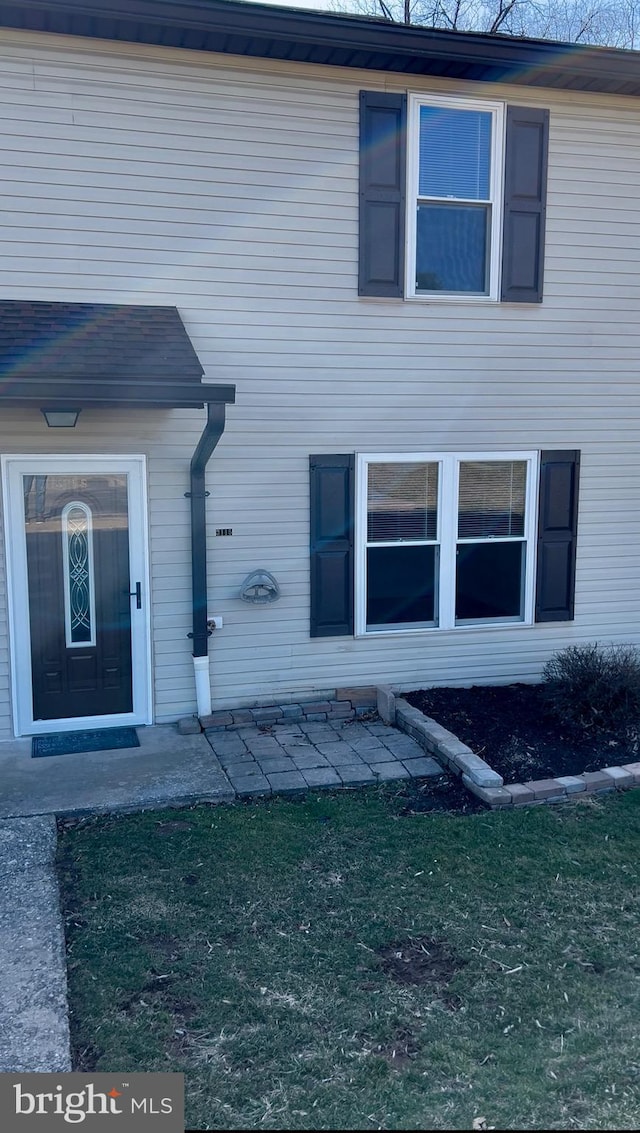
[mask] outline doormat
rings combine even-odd
[[[107,750],[141,746],[135,727],[115,728],[40,735],[32,737],[32,757],[36,758],[67,754]]]

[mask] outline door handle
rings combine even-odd
[[[141,609],[142,604],[141,591],[141,582],[136,582],[134,591],[130,592],[129,597],[136,597],[136,607],[138,610]]]

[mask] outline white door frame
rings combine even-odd
[[[7,589],[14,730],[16,736],[127,725],[152,723],[152,690],[146,460],[143,455],[112,456],[84,454],[63,455],[2,455],[1,460],[7,571]],[[130,577],[142,581],[142,608],[138,611],[133,602],[131,612],[132,679],[133,710],[127,713],[33,721],[30,616],[29,609],[23,475],[54,474],[62,475],[113,473],[127,474],[128,488]]]

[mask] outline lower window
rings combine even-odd
[[[533,568],[537,456],[534,452],[505,454],[373,455],[359,457],[359,569],[358,632],[385,632],[499,623],[529,623],[533,616]]]

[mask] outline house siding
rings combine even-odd
[[[210,382],[236,383],[238,397],[208,471],[209,612],[225,617],[211,644],[212,692],[216,706],[294,698],[299,693],[384,680],[405,688],[435,683],[535,679],[549,654],[566,643],[593,640],[640,640],[638,562],[640,543],[637,364],[640,353],[640,119],[637,100],[517,87],[499,88],[391,75],[4,32],[0,34],[0,297],[177,305]],[[308,464],[309,453],[532,450],[555,448],[582,450],[575,620],[571,623],[498,627],[363,638],[311,639],[309,635]],[[404,90],[474,93],[551,109],[544,302],[534,306],[364,299],[357,296],[358,90]],[[156,720],[169,721],[196,708],[189,640],[191,601],[188,488],[189,461],[204,423],[203,412],[84,412],[74,433],[47,432],[38,413],[10,410],[0,419],[0,452],[146,453],[148,460]],[[260,566],[276,574],[283,596],[273,606],[251,607],[237,598],[243,576]],[[0,610],[0,735],[11,735],[5,589]],[[233,528],[232,537],[215,537],[215,528]]]

